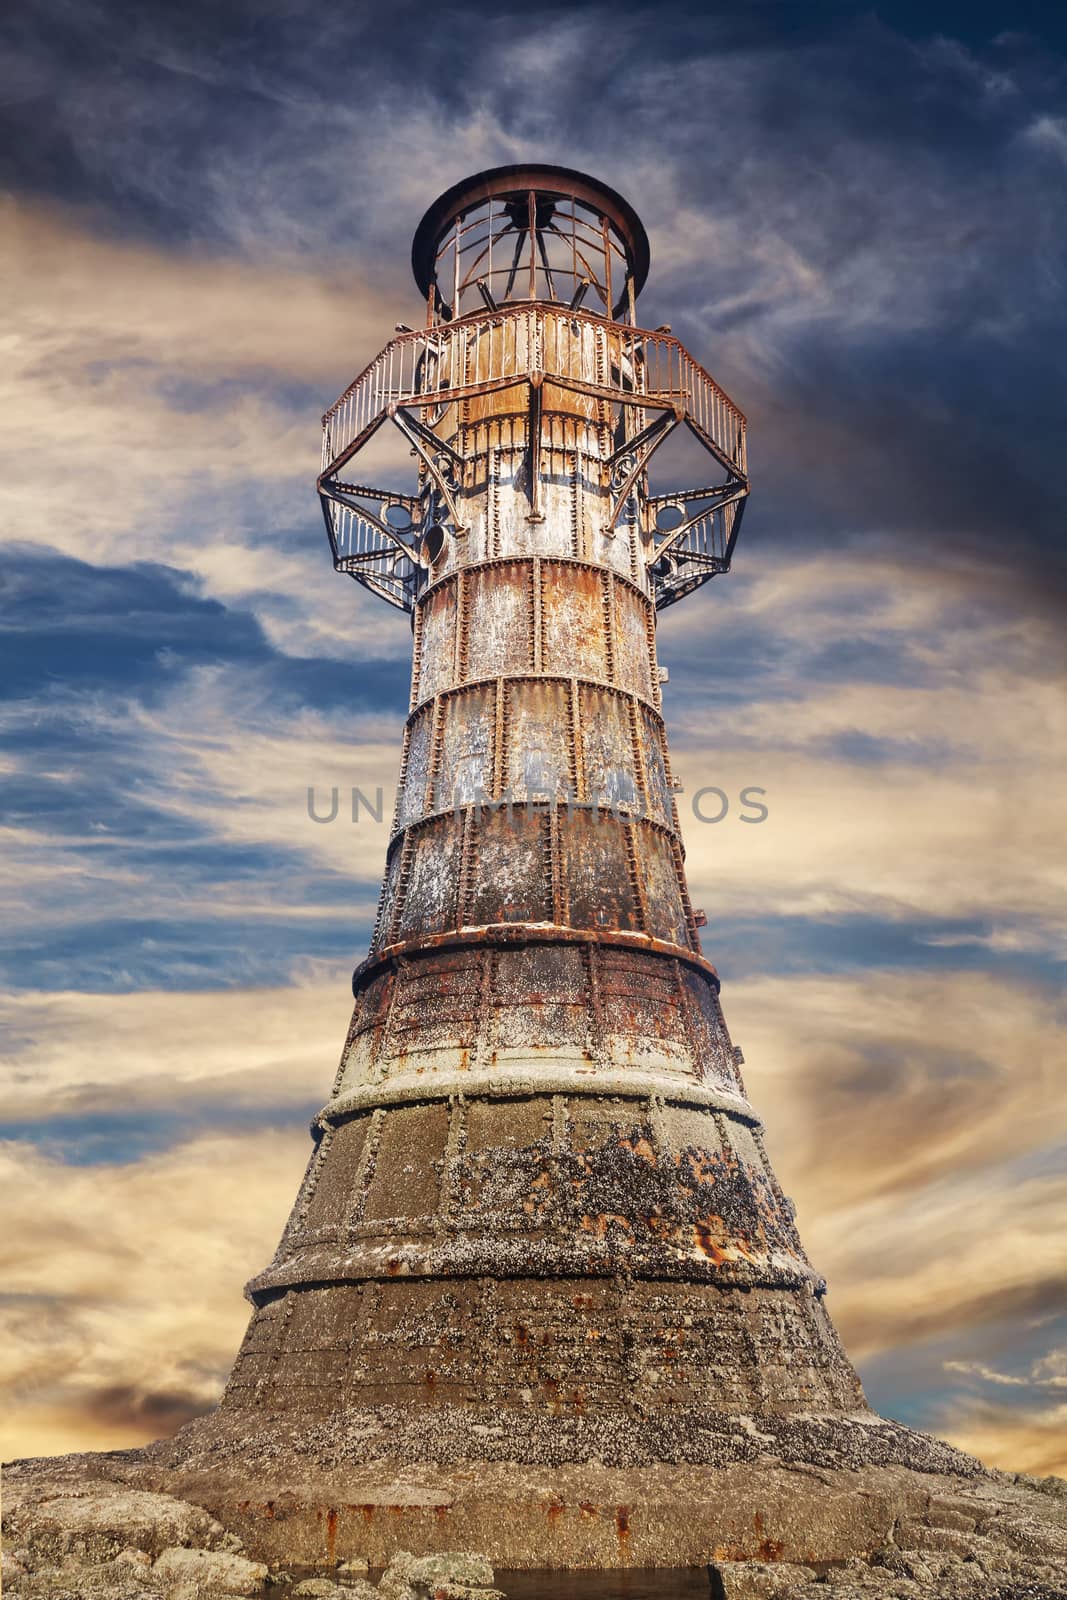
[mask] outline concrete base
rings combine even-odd
[[[587,1465],[548,1469],[494,1463],[478,1468],[407,1472],[399,1477],[368,1465],[298,1489],[285,1478],[259,1484],[251,1497],[247,1483],[195,1479],[170,1485],[173,1491],[204,1505],[262,1561],[293,1560],[326,1567],[351,1554],[365,1555],[372,1567],[384,1566],[399,1548],[418,1554],[469,1548],[487,1554],[495,1567],[547,1569],[698,1566],[717,1558],[830,1562],[878,1548],[901,1517],[920,1514],[939,1484],[926,1476],[887,1469],[816,1474],[767,1462],[719,1468],[608,1469]]]
[[[92,1525],[107,1527],[109,1510],[121,1545],[123,1506],[133,1490],[164,1494],[206,1509],[258,1562],[329,1570],[348,1556],[364,1556],[372,1567],[385,1566],[396,1551],[478,1550],[500,1569],[605,1569],[697,1566],[716,1561],[794,1562],[819,1568],[869,1556],[889,1545],[940,1549],[995,1533],[997,1542],[1067,1558],[1067,1498],[1014,1482],[1002,1474],[947,1475],[915,1471],[901,1465],[827,1469],[767,1457],[715,1467],[607,1468],[590,1462],[550,1468],[491,1462],[448,1468],[367,1463],[311,1474],[305,1464],[262,1466],[252,1476],[236,1469],[183,1471],[165,1467],[148,1450],[14,1463],[4,1471],[5,1526],[18,1538],[20,1526],[61,1511],[64,1497],[97,1502]]]

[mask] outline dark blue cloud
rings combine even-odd
[[[324,711],[340,708],[406,711],[406,677],[395,661],[361,660],[340,671],[336,662],[287,655],[272,646],[252,612],[203,596],[192,574],[158,564],[138,563],[120,567],[94,566],[41,546],[16,545],[0,552],[0,696],[10,698],[45,696],[57,688],[77,693],[111,689],[151,704],[174,690],[182,674],[199,666],[223,666],[246,678],[279,713],[310,705]],[[68,735],[78,727],[77,711],[66,701],[55,711]]]
[[[881,738],[873,736],[861,729],[854,729],[828,738],[818,743],[820,752],[854,766],[898,765],[905,763],[920,765],[928,770],[949,765],[954,754],[951,740],[947,737],[939,739]]]
[[[1050,1388],[1041,1386],[1040,1363],[1050,1350],[1061,1347],[1067,1334],[1067,1317],[1063,1313],[1059,1306],[1052,1302],[1044,1314],[1027,1318],[1009,1313],[970,1327],[960,1324],[947,1333],[920,1340],[899,1349],[884,1351],[864,1362],[861,1373],[869,1400],[877,1411],[913,1426],[938,1431],[944,1424],[946,1410],[953,1401],[982,1394],[985,1399],[1022,1407],[1048,1405]],[[976,1369],[983,1369],[1009,1381],[999,1383]]]
[[[67,782],[28,772],[0,779],[0,811],[9,825],[43,829],[56,841],[93,836],[88,848],[102,850],[119,846],[125,852],[127,845],[150,844],[155,838],[173,848],[205,840],[204,830],[196,822],[138,798],[136,792],[126,788],[121,769],[106,775],[98,770],[74,774]],[[92,757],[92,739],[56,743],[67,760]]]
[[[724,736],[731,746],[745,740],[744,716],[736,715],[746,703],[768,700],[808,700],[812,688],[839,683],[937,688],[941,664],[916,650],[915,634],[888,635],[873,618],[866,619],[846,593],[812,606],[808,631],[802,636],[776,634],[773,627],[732,604],[731,579],[720,579],[690,604],[709,608],[709,627],[695,635],[680,605],[667,612],[659,631],[658,653],[670,672],[667,717],[703,714],[712,726],[722,715],[731,718]],[[849,636],[824,637],[820,617],[833,621],[832,633],[839,636],[842,618],[847,618],[853,630]]]
[[[263,660],[266,651],[260,627],[250,615],[230,615],[220,602],[199,597],[187,575],[154,564],[105,569],[70,559],[53,550],[18,547],[4,552],[0,569],[0,687],[6,697],[38,694],[59,683],[78,688],[127,687],[135,694],[147,695],[163,684],[173,682],[175,672],[183,667],[214,662]]]
[[[863,531],[890,532],[920,571],[928,541],[1005,557],[1005,578],[1047,604],[1067,596],[1055,463],[1066,420],[1062,363],[1067,247],[1062,221],[1063,157],[1030,138],[1037,120],[1067,114],[1067,21],[1051,6],[817,5],[452,6],[431,18],[420,3],[309,14],[281,3],[166,6],[41,1],[12,8],[7,22],[16,91],[5,100],[7,180],[17,192],[88,208],[96,228],[196,250],[341,261],[395,281],[398,315],[409,316],[408,243],[420,206],[455,178],[472,129],[484,129],[485,162],[513,159],[516,147],[598,172],[629,195],[652,223],[654,258],[644,317],[671,322],[750,413],[755,487],[744,543],[841,541]],[[680,240],[665,250],[679,204],[721,224],[736,245],[710,268]],[[825,280],[829,302],[767,287],[767,252]],[[414,109],[421,143],[409,146],[388,133],[400,107]],[[182,379],[175,398],[195,406],[200,389]],[[893,279],[887,306],[878,302],[885,273]]]
[[[713,896],[704,905],[710,922],[700,933],[705,954],[716,966],[724,983],[775,974],[842,973],[884,968],[924,972],[995,971],[998,978],[1047,984],[1054,994],[1062,987],[1064,966],[1057,933],[1045,934],[1039,923],[1027,930],[1022,919],[1012,917],[1013,931],[1029,931],[1031,948],[992,951],[989,943],[994,931],[984,919],[946,919],[914,916],[892,921],[879,906],[849,915],[806,917],[716,917]]]
[[[1038,543],[1059,563],[1064,553],[1062,497],[1057,476],[1048,471],[1067,422],[1059,349],[1064,333],[1062,322],[1034,305],[1035,290],[1022,280],[1013,285],[991,268],[977,278],[930,329],[900,332],[889,326],[833,344],[809,326],[790,336],[791,369],[774,392],[746,402],[755,446],[753,475],[761,493],[753,497],[750,535],[780,540],[784,535],[802,548],[855,541],[856,529],[882,527],[920,576],[926,560],[979,543],[989,555],[1002,558],[1006,585],[1027,577],[1028,552]],[[1067,282],[1067,254],[1057,242],[1058,261],[1047,265],[1049,278]],[[745,375],[738,372],[733,389],[745,395]],[[798,494],[798,475],[806,460],[810,469]]]
[[[117,1165],[133,1164],[145,1156],[168,1149],[200,1135],[282,1129],[299,1139],[301,1121],[309,1121],[321,1109],[321,1099],[265,1105],[246,1096],[230,1101],[220,1097],[176,1109],[135,1107],[126,1112],[115,1110],[59,1115],[31,1125],[20,1121],[0,1122],[0,1140],[16,1140],[36,1146],[42,1153],[69,1166]],[[324,1079],[330,1068],[324,1063]]]
[[[784,0],[752,6],[689,3],[592,5],[458,4],[431,18],[420,0],[402,0],[385,10],[364,7],[310,16],[303,8],[241,0],[138,7],[131,0],[70,6],[55,0],[9,6],[6,31],[23,71],[7,109],[13,134],[34,122],[35,139],[5,139],[10,178],[28,187],[83,201],[181,240],[210,226],[203,190],[213,153],[256,144],[281,164],[289,144],[329,133],[329,112],[350,103],[432,99],[456,123],[487,106],[517,133],[559,108],[529,104],[483,70],[486,54],[533,43],[580,13],[590,20],[591,38],[572,63],[588,91],[567,103],[565,128],[572,141],[611,147],[625,118],[623,150],[655,139],[667,151],[696,126],[700,109],[687,102],[684,116],[663,117],[671,92],[669,73],[663,85],[658,128],[646,104],[627,93],[636,66],[667,67],[713,52],[742,69],[753,56],[795,55],[830,44],[841,52],[836,71],[823,75],[813,96],[802,74],[788,73],[758,92],[753,109],[770,132],[793,130],[798,114],[926,143],[943,141],[960,120],[982,133],[969,75],[945,69],[934,87],[908,47],[944,34],[993,61],[1036,75],[1067,33],[1057,8],[1032,4],[969,6],[947,0],[928,7],[892,0],[874,10],[837,0],[806,8]],[[326,164],[308,174],[303,208],[320,234],[338,214],[336,173]],[[370,169],[387,131],[376,117],[352,128],[348,162]],[[742,156],[736,143],[725,140],[720,166]]]
[[[132,700],[152,710],[151,726],[166,729],[169,708],[180,708],[183,682],[196,668],[223,668],[238,704],[252,703],[266,731],[277,736],[302,708],[340,714],[339,738],[344,739],[344,712],[394,710],[399,721],[406,707],[406,673],[393,662],[342,663],[287,656],[273,647],[251,613],[204,597],[190,574],[162,566],[95,567],[38,547],[15,546],[0,559],[0,694],[11,722],[5,741],[11,765],[0,778],[0,814],[8,826],[46,836],[67,870],[25,892],[36,904],[30,920],[12,919],[0,934],[0,973],[15,988],[118,990],[146,987],[213,987],[284,982],[302,958],[360,958],[370,931],[356,913],[349,924],[330,912],[376,899],[377,883],[323,868],[309,859],[305,791],[293,790],[293,843],[285,848],[226,840],[180,801],[170,755],[127,709]],[[255,907],[244,914],[190,914],[182,908],[191,901],[231,908],[243,898]],[[246,795],[254,799],[260,775],[249,766]]]
[[[247,986],[276,986],[290,981],[294,968],[307,959],[335,961],[351,952],[353,966],[364,957],[372,925],[353,914],[352,918],[299,916],[284,907],[272,915],[266,903],[281,901],[277,878],[263,884],[263,904],[244,915],[186,917],[179,910],[153,917],[94,917],[88,909],[71,925],[11,928],[0,933],[0,981],[9,987],[50,991],[117,992],[153,988],[207,990]],[[306,885],[309,898],[319,886],[311,881]],[[348,884],[349,896],[357,898],[356,886]],[[217,885],[221,904],[226,884]]]

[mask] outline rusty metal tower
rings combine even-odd
[[[650,262],[646,234],[632,208],[607,186],[565,168],[500,167],[455,186],[433,205],[415,233],[412,264],[427,307],[425,328],[401,331],[327,412],[320,492],[336,568],[413,616],[413,671],[398,800],[372,947],[354,977],[355,1011],[331,1098],[314,1123],[315,1152],[274,1260],[248,1287],[256,1309],[219,1413],[235,1427],[324,1430],[348,1458],[716,1461],[739,1419],[757,1418],[756,1435],[797,1415],[863,1413],[862,1390],[839,1345],[749,1104],[689,898],[662,712],[655,613],[729,568],[748,488],[744,415],[667,329],[642,330],[634,308]],[[417,469],[407,494],[361,482],[361,456],[380,430],[398,432]],[[704,450],[705,481],[653,494],[652,456],[676,432]]]

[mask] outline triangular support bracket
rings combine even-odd
[[[454,497],[456,470],[463,468],[463,459],[447,441],[443,439],[404,406],[390,405],[386,413],[407,439],[423,463],[427,472],[447,507],[452,523],[453,536],[461,536],[469,531],[463,524]],[[448,464],[448,471],[444,470],[443,462]]]

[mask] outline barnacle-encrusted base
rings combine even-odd
[[[510,934],[376,960],[360,976],[354,1022],[333,1097],[315,1123],[316,1149],[274,1262],[248,1286],[256,1309],[221,1406],[229,1418],[343,1425],[354,1449],[417,1460],[507,1451],[526,1462],[595,1458],[613,1462],[716,1459],[723,1449],[715,1419],[863,1411],[864,1397],[823,1306],[824,1285],[805,1257],[789,1203],[774,1178],[718,1004],[715,979],[700,959],[588,939],[518,938]]]

